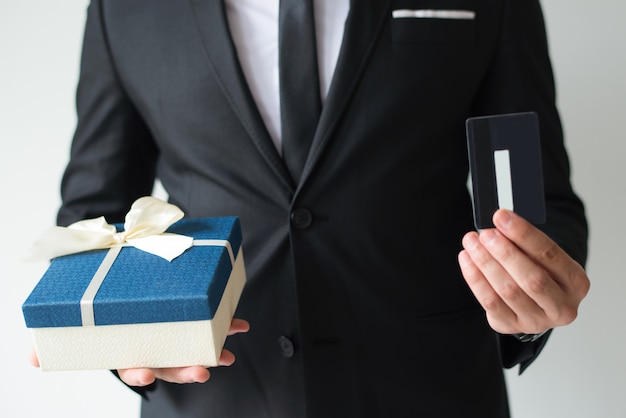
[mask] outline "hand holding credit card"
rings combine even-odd
[[[533,112],[526,112],[468,118],[466,124],[468,151],[472,188],[475,227],[479,229],[493,228],[492,215],[500,208],[512,210],[533,224],[545,223],[545,204],[539,127],[537,115]]]

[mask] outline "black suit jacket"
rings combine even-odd
[[[133,199],[150,193],[157,176],[173,201],[190,217],[237,215],[241,218],[249,279],[237,315],[251,322],[251,332],[229,338],[226,345],[238,356],[233,367],[214,369],[207,384],[175,385],[158,382],[146,395],[142,414],[151,417],[460,417],[503,418],[508,411],[502,367],[528,366],[546,341],[524,344],[494,333],[461,276],[456,259],[462,235],[473,228],[471,204],[466,185],[468,170],[464,123],[469,116],[536,110],[540,120],[548,217],[544,229],[579,262],[585,262],[587,229],[582,204],[570,187],[568,162],[555,103],[554,87],[540,6],[535,0],[392,0],[352,1],[336,71],[301,180],[295,184],[270,139],[244,79],[228,28],[221,0],[94,0],[88,10],[77,102],[78,122],[69,164],[63,179],[59,224],[105,214],[110,222],[121,222]],[[395,9],[447,9],[476,11],[475,20],[391,18]]]

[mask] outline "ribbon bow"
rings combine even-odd
[[[59,256],[97,249],[102,249],[129,244],[139,249],[161,257],[169,261],[173,260],[193,245],[193,238],[177,234],[165,233],[167,228],[182,218],[185,214],[176,206],[150,196],[146,196],[135,201],[125,218],[124,231],[117,232],[116,227],[107,223],[104,217],[101,217],[79,221],[67,227],[55,226],[44,232],[27,253],[26,260],[48,260]]]

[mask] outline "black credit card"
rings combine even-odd
[[[540,137],[538,118],[536,112],[525,112],[470,118],[466,120],[466,130],[472,189],[475,227],[478,229],[493,228],[492,217],[498,208],[510,209],[533,224],[545,223],[545,204]]]

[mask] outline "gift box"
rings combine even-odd
[[[35,347],[42,370],[72,370],[176,367],[198,365],[209,367],[217,365],[228,330],[246,280],[240,224],[237,217],[182,219],[170,226],[166,232],[193,238],[193,245],[171,261],[129,245],[115,245],[110,248],[86,251],[54,258],[40,280],[22,306],[26,325],[32,332]]]

